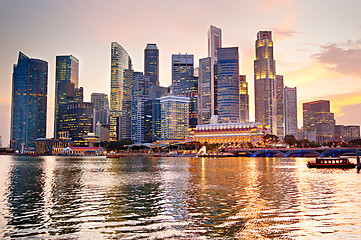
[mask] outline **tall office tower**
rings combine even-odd
[[[163,140],[183,140],[186,138],[187,132],[189,125],[189,98],[180,96],[166,96],[160,98],[161,112],[161,136]]]
[[[345,132],[345,126],[343,125],[335,125],[335,132],[334,139],[336,140],[340,140],[340,141],[344,140]]]
[[[96,132],[95,129],[97,127],[97,123],[101,124],[103,126],[108,124],[109,122],[109,117],[110,111],[109,106],[108,95],[104,93],[92,93],[91,96],[91,101],[93,105],[93,122],[94,132]]]
[[[172,57],[172,91],[173,95],[178,96],[180,93],[180,85],[179,87],[180,81],[181,81],[187,78],[188,76],[193,75],[194,65],[194,57],[193,55],[185,54],[173,54]]]
[[[110,136],[111,140],[130,139],[131,131],[131,89],[132,71],[133,73],[131,59],[125,49],[116,42],[111,42],[111,83],[110,106]]]
[[[73,102],[75,103],[62,104],[58,107],[62,114],[59,117],[59,126],[62,131],[58,133],[61,137],[70,138],[74,140],[81,140],[83,135],[87,135],[89,133],[93,132],[93,107],[92,103],[86,102]]]
[[[240,75],[240,122],[249,122],[249,101],[248,88],[248,84],[246,80],[246,75]]]
[[[145,132],[145,104],[150,98],[149,90],[150,82],[150,76],[145,76],[140,72],[134,72],[133,75],[132,99],[131,122],[131,140],[135,143],[139,143],[146,142],[145,137],[146,133]]]
[[[198,118],[198,124],[200,125],[209,124],[212,114],[212,83],[213,85],[212,76],[211,59],[212,58],[208,57],[199,60],[199,74],[198,95],[199,99]]]
[[[284,123],[285,129],[284,127],[285,132],[284,135],[292,135],[296,137],[297,137],[298,133],[297,122],[297,91],[296,87],[292,88],[286,86],[285,88],[284,86],[284,105],[283,103],[284,109]]]
[[[11,149],[16,150],[20,150],[23,148],[35,148],[35,139],[40,138],[44,138],[46,134],[47,95],[48,73],[48,64],[46,61],[35,59],[31,59],[19,51],[18,63],[13,66],[12,86],[12,101],[10,142],[11,140]]]
[[[227,122],[239,122],[240,118],[240,91],[239,68],[239,62],[238,47],[233,47],[229,48],[219,48],[218,51],[217,69],[218,87],[218,117],[220,121]]]
[[[273,56],[273,46],[272,35],[271,31],[260,31],[257,35],[257,39],[255,44],[256,50],[256,59],[254,62],[254,77],[255,99],[255,120],[265,125],[269,125],[273,134],[277,134],[277,110],[276,87],[276,80],[275,82],[276,75],[275,62]]]
[[[308,132],[316,131],[316,140],[319,142],[323,142],[323,141],[332,139],[334,135],[334,125],[335,127],[334,113],[330,113],[330,101],[326,100],[319,100],[317,101],[303,103],[303,129]]]
[[[195,128],[197,124],[198,114],[198,77],[192,76],[193,72],[191,72],[186,78],[181,80],[179,86],[180,86],[179,95],[182,96],[188,97],[190,99],[189,108],[189,127],[191,128]]]
[[[159,51],[156,44],[147,44],[147,45],[144,51],[144,75],[150,77],[150,84],[153,85],[159,86]]]
[[[222,33],[221,29],[211,25],[208,32],[208,57],[210,57],[211,77],[210,75],[211,81],[211,116],[216,115],[218,114],[217,109],[218,109],[217,102],[218,97],[217,96],[217,77],[216,68],[215,64],[217,63],[218,55],[218,48],[222,48]]]
[[[281,75],[276,75],[276,91],[277,111],[277,136],[281,139],[283,139],[284,135],[284,83],[283,76]]]
[[[62,131],[59,127],[60,115],[63,114],[59,112],[59,108],[61,104],[65,104],[82,100],[82,94],[83,90],[78,88],[79,70],[79,60],[71,55],[64,56],[56,56],[56,74],[55,78],[56,82],[55,97],[55,108],[54,131],[54,138],[59,138],[59,132]]]

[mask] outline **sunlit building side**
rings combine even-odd
[[[248,88],[248,84],[246,80],[246,75],[240,75],[240,122],[249,122],[249,101]]]
[[[31,59],[19,51],[18,63],[13,66],[12,86],[11,124],[10,139],[10,147],[15,150],[20,150],[23,148],[35,148],[35,139],[40,138],[44,138],[46,134],[47,95],[48,73],[48,64],[46,61],[35,59]]]
[[[211,63],[211,59],[212,58],[208,57],[199,60],[199,73],[198,96],[199,105],[198,112],[198,124],[202,125],[203,124],[209,124],[210,122],[212,111],[212,89],[211,87],[213,83],[212,84]]]
[[[128,54],[125,49],[116,42],[111,42],[111,77],[110,110],[110,136],[111,140],[130,139],[131,131],[131,92],[132,70],[132,63],[130,58]]]
[[[294,88],[285,86],[287,87],[284,87],[284,119],[285,131],[285,135],[292,135],[297,138],[298,132],[297,121],[297,89],[295,86]]]

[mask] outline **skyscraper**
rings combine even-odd
[[[246,75],[240,75],[240,122],[249,122],[249,101],[248,88],[248,84],[246,80]]]
[[[283,76],[281,75],[276,75],[276,91],[277,111],[277,134],[276,134],[279,138],[283,138],[284,136],[284,83]]]
[[[218,100],[217,93],[217,76],[215,64],[217,63],[218,55],[218,48],[222,48],[222,33],[221,29],[211,25],[208,32],[208,57],[210,57],[211,77],[210,75],[211,81],[211,116],[219,114],[217,112],[217,98]]]
[[[55,78],[56,82],[55,97],[55,108],[54,131],[54,137],[57,138],[59,137],[59,132],[62,131],[59,127],[60,115],[63,114],[59,112],[61,104],[65,104],[82,100],[83,88],[79,89],[78,85],[79,79],[79,60],[70,54],[65,56],[56,56],[56,73]]]
[[[132,71],[133,73],[131,59],[125,49],[116,42],[111,42],[111,82],[110,105],[110,136],[111,140],[130,139],[131,131],[131,91]]]
[[[134,72],[133,75],[132,100],[131,123],[131,140],[136,143],[146,142],[145,131],[145,124],[146,126],[145,119],[146,119],[145,112],[145,104],[150,98],[149,90],[150,82],[150,76],[145,76],[140,72]]]
[[[295,88],[291,88],[286,86],[285,88],[284,86],[284,105],[283,103],[284,109],[284,117],[285,135],[292,135],[296,137],[298,133],[297,122],[297,90],[295,86]]]
[[[208,57],[199,60],[199,73],[198,96],[199,103],[198,114],[198,123],[199,125],[208,124],[211,122],[210,121],[212,113],[212,91],[211,87],[213,83],[211,76],[212,76],[211,71],[212,71],[211,64],[211,59],[212,58]]]
[[[238,47],[232,47],[228,48],[218,48],[217,72],[218,92],[218,117],[220,121],[233,122],[239,122],[240,116],[240,89],[239,70],[239,66]]]
[[[319,100],[317,101],[303,103],[303,129],[308,132],[316,131],[316,140],[319,142],[323,142],[323,141],[332,139],[334,135],[334,125],[335,127],[334,113],[330,113],[330,101],[326,100]]]
[[[256,59],[254,62],[254,77],[255,99],[255,120],[265,125],[269,125],[273,134],[277,134],[277,110],[276,87],[276,80],[275,82],[276,75],[275,62],[273,56],[273,46],[272,35],[271,31],[260,31],[257,35],[257,39],[255,44],[256,50]]]
[[[24,148],[35,148],[35,138],[44,138],[46,135],[46,124],[47,102],[48,67],[48,63],[46,61],[35,59],[31,59],[19,51],[18,63],[13,66],[12,88],[12,100],[11,123],[11,134],[10,138],[11,144],[11,148],[15,150],[21,150],[23,145]]]
[[[194,65],[194,56],[191,54],[173,54],[172,57],[172,94],[178,96],[180,93],[180,82],[193,75]]]
[[[150,84],[153,85],[159,86],[159,51],[156,44],[147,44],[147,45],[144,51],[144,75],[150,77]]]
[[[190,99],[189,106],[189,123],[191,128],[195,128],[197,124],[198,112],[198,81],[199,77],[193,76],[193,71],[192,73],[191,71],[192,75],[190,74],[180,81],[180,86],[179,95],[182,96],[188,97]]]
[[[189,126],[189,97],[173,96],[165,96],[160,98],[161,112],[161,136],[163,140],[183,140],[186,138],[187,130]]]

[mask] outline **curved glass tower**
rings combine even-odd
[[[111,42],[111,81],[110,104],[110,139],[113,140],[130,139],[131,135],[131,99],[132,89],[131,85],[132,79],[132,64],[131,59],[125,49],[120,45],[116,42]]]

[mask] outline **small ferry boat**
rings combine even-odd
[[[314,161],[309,161],[307,162],[307,166],[310,168],[353,168],[357,165],[351,162],[350,162],[348,158],[340,157],[336,158],[332,157],[323,157],[319,158],[315,158],[317,159]]]

